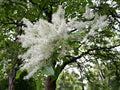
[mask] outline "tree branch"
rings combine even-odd
[[[18,22],[13,21],[15,22],[0,22],[2,24],[9,24],[7,25],[12,24],[18,26],[25,26],[26,28],[26,25]]]
[[[82,54],[76,57],[70,57],[72,58],[68,61],[62,63],[64,64],[61,66],[61,72],[63,70],[65,66],[76,61],[78,59],[85,55],[89,54],[91,51],[100,50],[109,50],[114,48],[120,46],[120,45],[113,45],[115,46],[103,47],[97,47],[90,49],[86,50],[88,51],[82,52]]]
[[[6,24],[4,25],[9,24],[7,25],[12,24],[18,26],[22,27],[20,26],[22,26],[26,27],[27,26],[20,21],[12,19],[14,18],[8,17],[7,17],[9,21],[10,22],[1,21],[0,23],[2,24]]]

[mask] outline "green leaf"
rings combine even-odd
[[[41,71],[44,75],[45,74],[49,76],[53,76],[54,74],[54,68],[53,70],[52,66],[44,66],[46,67],[42,67]]]
[[[19,79],[22,72],[21,70],[18,70],[16,74],[16,75],[15,79]]]
[[[36,82],[38,82],[36,84],[36,88],[37,90],[41,90],[41,85],[42,81],[41,80],[41,76],[39,76]]]

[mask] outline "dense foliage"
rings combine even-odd
[[[10,81],[10,71],[15,69],[15,74],[13,78],[14,83],[16,90],[36,90],[44,90],[46,77],[50,77],[53,81],[57,82],[57,86],[56,90],[77,90],[81,88],[81,90],[85,90],[86,87],[89,90],[119,90],[120,88],[119,83],[120,85],[120,48],[119,50],[120,42],[120,0],[98,0],[100,1],[90,0],[1,0],[0,3],[0,69],[0,90],[4,90],[8,89],[9,85],[8,86],[8,81]],[[24,61],[22,58],[18,58],[22,55],[29,49],[29,47],[21,45],[21,43],[18,36],[24,35],[27,31],[23,30],[30,30],[29,26],[33,24],[35,25],[39,22],[35,28],[37,33],[40,30],[49,30],[55,23],[56,27],[51,29],[52,30],[57,28],[61,25],[62,29],[66,30],[68,27],[64,27],[65,24],[72,26],[73,27],[69,27],[70,31],[71,32],[59,32],[58,35],[54,32],[50,32],[51,38],[49,38],[49,42],[52,38],[54,45],[50,46],[47,46],[49,43],[46,44],[48,51],[44,51],[45,56],[43,58],[45,62],[41,62],[43,66],[41,68],[37,68],[37,70],[29,80],[23,80],[24,72],[19,69],[24,65]],[[58,11],[58,5],[62,5],[63,10],[57,13],[58,16],[51,16]],[[36,54],[37,48],[34,52],[32,48],[31,55],[33,54],[36,59],[42,57],[37,57],[39,53]],[[47,34],[42,31],[40,36],[44,39]],[[33,45],[38,40],[32,40],[30,35],[29,40],[29,44],[34,41]],[[42,22],[50,27],[46,29],[46,25],[45,27],[40,24],[38,24]],[[59,23],[59,15],[63,15],[60,18],[65,19]],[[38,49],[44,50],[45,44]],[[92,11],[90,18],[88,17],[89,11]],[[36,63],[31,70],[28,70],[28,73],[35,68]],[[96,17],[92,17],[92,13],[95,13]],[[93,33],[91,28],[95,28]],[[100,28],[96,28],[97,24]],[[88,24],[88,22],[92,23],[89,25]],[[59,46],[60,48],[54,49]],[[42,40],[39,42],[43,43]],[[54,48],[48,48],[50,47],[55,47]],[[70,35],[70,37],[65,37]],[[28,47],[24,49],[23,47]],[[36,64],[41,64],[40,62]],[[13,88],[9,90],[14,90]],[[87,26],[83,25],[87,24]],[[49,51],[53,51],[49,53]],[[33,61],[30,65],[32,65]]]

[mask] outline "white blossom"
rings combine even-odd
[[[64,8],[63,10],[61,5],[60,5],[57,12],[52,15],[52,21],[55,25],[59,25],[63,23],[64,22],[65,24],[64,12],[65,14]]]
[[[86,10],[84,14],[83,15],[86,19],[90,19],[94,17],[94,20],[90,21],[79,21],[75,18],[72,19],[68,22],[67,23],[64,16],[65,12],[63,8],[62,10],[62,6],[58,6],[58,11],[52,15],[52,23],[42,19],[40,19],[36,22],[33,23],[28,20],[29,19],[23,18],[23,23],[28,27],[23,27],[24,32],[25,33],[20,36],[18,36],[19,40],[19,42],[21,42],[23,48],[28,48],[28,49],[23,55],[19,55],[19,58],[21,58],[24,60],[23,67],[21,68],[22,70],[26,69],[28,71],[28,75],[24,78],[26,79],[30,77],[44,64],[45,64],[44,62],[49,59],[50,61],[51,56],[55,50],[61,49],[57,52],[59,53],[58,58],[62,58],[68,52],[73,51],[75,51],[71,49],[73,48],[69,46],[67,42],[68,39],[73,39],[81,41],[82,43],[85,42],[90,35],[94,35],[96,29],[102,29],[108,25],[108,21],[106,21],[106,16],[100,16],[96,14],[94,14],[86,5]],[[74,33],[67,34],[74,28],[78,30]],[[82,33],[87,32],[85,31],[87,31],[89,32],[85,35],[80,34]],[[89,27],[91,28],[88,28]]]
[[[95,32],[95,30],[99,30],[97,31],[101,30],[107,26],[108,26],[109,23],[107,19],[106,21],[106,17],[108,16],[103,15],[105,16],[100,16],[97,14],[95,14],[94,19],[94,20],[89,23],[89,27],[90,25],[91,27],[89,31],[87,35],[86,33],[86,35],[83,39],[81,43],[82,43],[86,42],[88,37],[90,36],[94,36],[97,32]]]
[[[83,17],[85,17],[87,19],[92,19],[94,16],[94,14],[92,10],[87,6],[86,5],[85,14],[84,12]]]
[[[26,77],[27,78],[31,77],[39,68],[36,67],[40,67],[42,61],[44,61],[49,58],[57,47],[61,46],[61,42],[64,42],[68,37],[66,26],[67,26],[65,21],[64,14],[64,10],[59,6],[58,10],[54,15],[53,13],[52,22],[54,23],[49,23],[48,21],[41,19],[40,18],[38,22],[33,23],[28,20],[29,19],[23,18],[23,23],[28,27],[23,27],[24,32],[25,34],[18,36],[19,40],[19,42],[21,42],[23,48],[28,48],[28,49],[24,54],[19,56],[21,58],[25,60],[23,67],[21,68],[22,70],[27,69],[29,73]]]

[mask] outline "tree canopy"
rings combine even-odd
[[[5,90],[5,89],[14,90],[18,87],[24,86],[20,83],[23,82],[27,83],[23,89],[21,90],[27,90],[26,87],[28,87],[28,90],[45,90],[63,90],[61,89],[70,90],[85,90],[86,87],[89,90],[119,90],[120,78],[120,0],[101,0],[97,1],[93,0],[5,0],[0,2],[0,69],[0,89]],[[24,74],[24,73],[26,68],[28,75]]]

